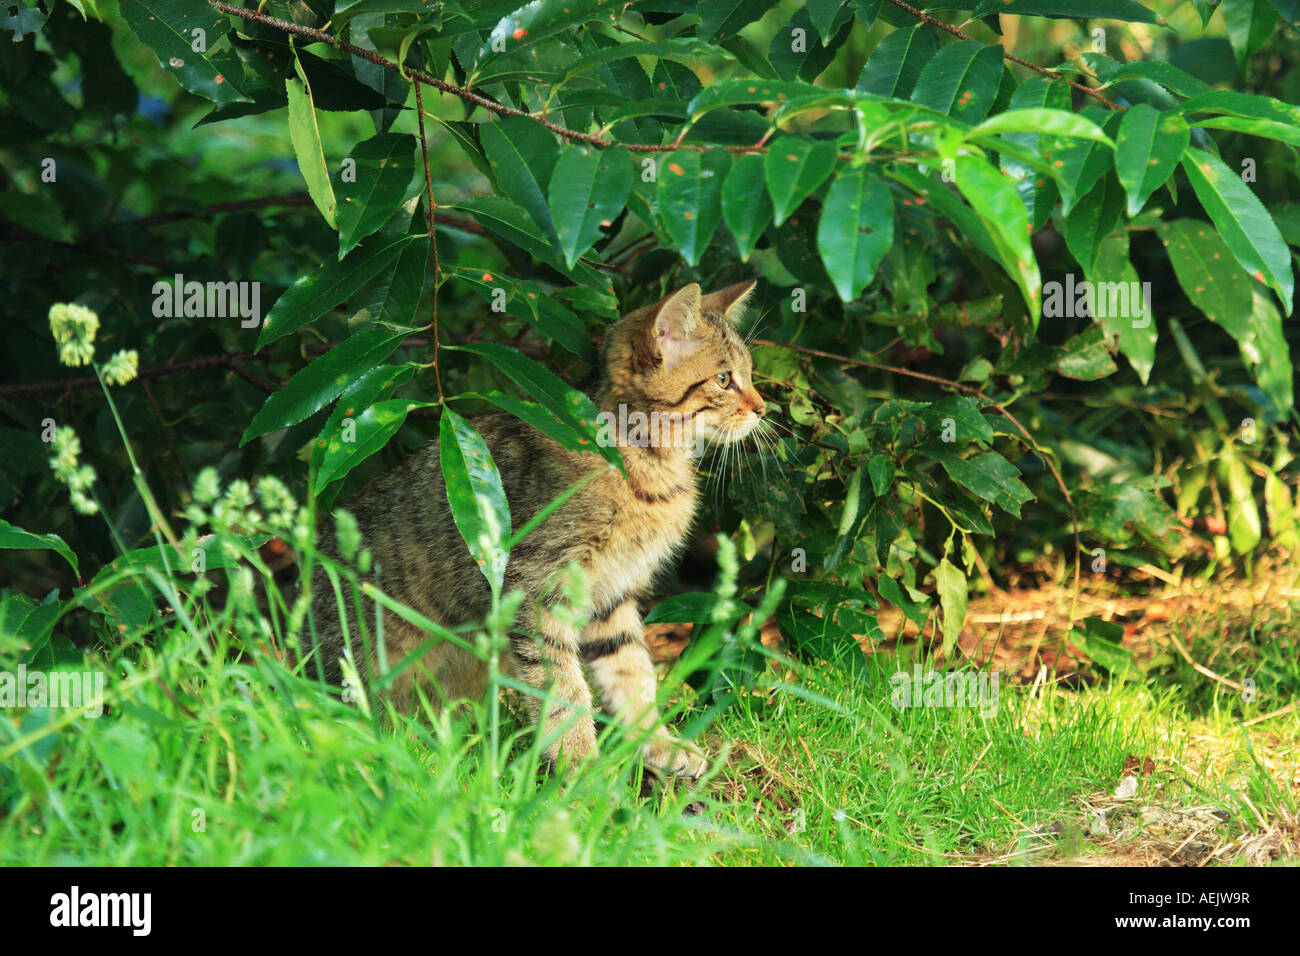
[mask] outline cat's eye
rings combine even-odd
[[[724,389],[728,388],[731,383],[731,376],[729,372],[724,371],[717,374],[715,378],[720,387]]]

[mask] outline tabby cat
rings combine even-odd
[[[690,447],[697,440],[735,441],[755,429],[766,407],[752,383],[752,358],[735,326],[754,283],[746,282],[706,295],[693,283],[623,318],[610,329],[601,348],[599,383],[592,397],[599,409],[612,417],[637,411],[672,427],[645,435],[618,435],[626,478],[594,453],[571,452],[512,416],[492,415],[473,420],[497,463],[516,529],[586,473],[604,470],[513,549],[505,569],[504,590],[521,589],[526,596],[502,667],[521,681],[548,690],[552,700],[541,731],[548,739],[578,712],[578,717],[546,751],[548,762],[572,764],[597,752],[591,692],[582,667],[586,664],[605,710],[649,741],[643,751],[646,764],[659,773],[695,778],[708,766],[702,754],[660,728],[655,706],[657,680],[637,606],[656,574],[685,544],[697,502],[697,462]],[[365,486],[347,505],[373,554],[383,592],[448,627],[483,618],[490,606],[490,591],[453,522],[446,498],[437,441]],[[440,642],[400,676],[390,691],[398,701],[410,701],[417,679],[435,701],[483,695],[487,668],[474,654]],[[313,581],[313,609],[328,679],[339,683],[343,639],[334,592],[323,575]],[[588,575],[591,611],[581,631],[560,621],[550,610],[560,599],[558,571],[577,561]],[[398,662],[429,639],[423,631],[386,611],[384,630],[388,662]],[[334,532],[327,521],[320,537],[323,550],[334,555]],[[353,619],[348,626],[360,668],[359,633]],[[540,701],[528,695],[531,717],[539,719]],[[366,602],[368,621],[374,621],[374,606]]]

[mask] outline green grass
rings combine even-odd
[[[1296,807],[1285,782],[1293,772],[1300,718],[1291,713],[1242,732],[1234,706],[1213,706],[1204,679],[1120,684],[1077,690],[1001,686],[998,712],[986,719],[970,708],[896,708],[890,703],[892,659],[879,654],[854,670],[827,663],[769,670],[728,709],[712,715],[685,689],[678,724],[727,763],[705,782],[643,788],[633,742],[608,735],[601,758],[565,780],[538,774],[537,741],[505,711],[496,752],[490,746],[491,713],[483,704],[463,704],[443,716],[369,717],[225,630],[187,632],[177,624],[165,634],[146,634],[93,665],[107,668],[106,714],[94,720],[46,709],[11,712],[0,720],[0,865],[490,864],[941,864],[1000,859],[1034,834],[1048,841],[1047,860],[1101,851],[1077,840],[1083,800],[1114,791],[1127,755],[1152,756],[1160,769],[1139,796],[1173,804],[1216,803],[1231,811],[1223,837],[1259,830]],[[1296,639],[1265,628],[1269,658],[1296,652]]]

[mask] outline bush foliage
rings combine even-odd
[[[502,408],[572,446],[595,440],[594,407],[578,387],[595,367],[593,341],[614,318],[693,280],[708,289],[757,276],[753,335],[758,385],[785,424],[779,440],[727,470],[714,458],[702,527],[738,536],[740,597],[753,600],[787,577],[776,618],[794,647],[818,655],[879,633],[877,595],[952,644],[973,588],[1045,555],[1084,570],[1179,559],[1199,518],[1218,558],[1250,560],[1271,544],[1295,548],[1298,523],[1287,475],[1295,415],[1288,333],[1300,212],[1297,204],[1296,3],[988,0],[917,8],[894,0],[709,0],[426,2],[422,0],[271,0],[254,11],[196,0],[26,0],[2,14],[15,42],[0,44],[5,309],[0,491],[10,507],[0,544],[46,557],[14,564],[2,618],[27,656],[50,643],[56,614],[93,612],[87,633],[116,642],[165,611],[90,580],[122,549],[151,574],[171,572],[158,529],[188,505],[198,473],[212,466],[226,482],[276,478],[319,511],[438,432],[474,441],[461,416]],[[74,302],[98,315],[94,355],[64,354],[125,382],[132,349],[142,368],[107,405],[96,375],[70,378],[51,339],[50,308]],[[99,472],[51,473],[49,443],[66,427],[58,454],[95,462]],[[704,612],[684,598],[659,612],[665,620]],[[91,582],[61,598],[68,570]]]

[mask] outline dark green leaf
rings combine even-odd
[[[510,512],[498,469],[483,439],[468,421],[449,408],[444,407],[439,429],[440,463],[452,516],[474,559],[496,594],[502,587],[507,556],[504,547],[511,530]]]
[[[334,192],[338,200],[339,258],[344,258],[362,239],[378,230],[409,197],[414,174],[416,140],[413,136],[384,133],[360,143],[354,148],[334,181]]]
[[[780,226],[791,213],[829,177],[835,166],[838,150],[835,142],[801,137],[783,137],[775,142],[766,154],[765,163],[767,190],[772,200],[775,225]]]
[[[394,351],[408,332],[376,328],[358,333],[321,356],[294,375],[281,389],[269,396],[241,437],[241,445],[279,428],[300,422],[336,398],[346,389]]]
[[[567,266],[572,269],[581,256],[592,247],[601,234],[601,225],[609,225],[623,210],[632,187],[633,175],[631,161],[626,151],[621,149],[596,150],[572,145],[565,148],[556,165],[549,187],[549,203],[560,246]]]
[[[894,233],[892,197],[887,186],[864,166],[839,172],[832,181],[821,215],[817,238],[819,252],[840,298],[846,302],[855,300],[872,280],[880,263],[893,245]]]

